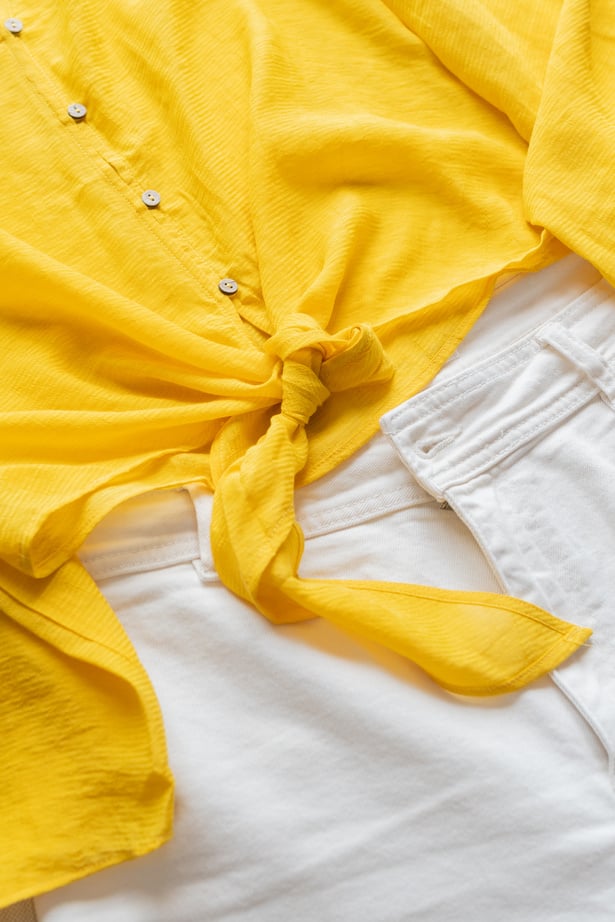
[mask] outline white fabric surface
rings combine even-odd
[[[165,719],[171,763],[177,779],[176,833],[172,842],[145,858],[105,871],[35,900],[40,922],[283,922],[571,922],[612,920],[615,903],[615,823],[614,794],[604,748],[584,715],[548,677],[517,694],[490,700],[463,699],[446,694],[408,662],[380,648],[355,642],[322,621],[275,628],[223,588],[212,569],[207,536],[210,497],[196,486],[189,491],[143,497],[114,512],[88,539],[81,556],[125,625],[157,689]],[[421,489],[383,436],[331,475],[301,491],[296,507],[307,536],[302,573],[326,577],[381,578],[498,592],[499,579],[462,521]],[[538,276],[504,287],[452,366],[460,369],[486,348],[540,323],[596,280],[594,271],[572,257]]]
[[[615,290],[602,279],[533,333],[479,363],[441,378],[436,384],[383,418],[383,425],[406,465],[431,495],[450,504],[478,540],[507,592],[538,604],[557,615],[594,629],[588,645],[554,672],[553,677],[589,721],[606,749],[612,782],[615,786],[615,449]]]

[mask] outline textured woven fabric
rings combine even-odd
[[[145,491],[199,480],[216,493],[212,522],[213,554],[224,582],[274,622],[321,615],[408,655],[449,688],[483,695],[515,688],[557,664],[583,642],[588,632],[515,600],[396,585],[299,580],[302,539],[293,510],[293,486],[331,470],[374,433],[379,415],[426,384],[479,317],[499,275],[515,267],[531,272],[562,254],[551,228],[612,278],[612,150],[609,112],[614,97],[605,4],[581,0],[505,3],[344,0],[339,4],[253,0],[172,3],[39,0],[17,12],[5,2],[0,33],[0,130],[5,167],[0,213],[0,341],[4,387],[0,399],[0,577],[4,832],[10,845],[0,868],[0,902],[8,902],[157,847],[171,835],[172,789],[160,712],[150,682],[115,616],[74,556],[92,527],[116,504]],[[580,132],[579,144],[560,147],[562,131]],[[20,828],[24,808],[36,821],[26,836]],[[571,230],[580,213],[590,216],[581,235]]]
[[[177,808],[173,839],[156,852],[102,871],[35,899],[40,922],[170,922],[272,922],[330,920],[337,922],[580,922],[590,905],[592,922],[610,922],[615,891],[615,799],[603,751],[588,723],[597,710],[576,710],[548,676],[503,699],[476,699],[447,695],[420,670],[381,646],[356,642],[322,619],[273,628],[221,585],[212,566],[208,535],[212,496],[197,487],[184,491],[149,494],[116,509],[85,542],[83,559],[131,637],[160,697],[176,786]],[[441,586],[498,591],[496,574],[454,512],[444,509],[416,485],[382,434],[329,476],[298,491],[297,514],[306,538],[301,573],[319,578],[421,578]]]
[[[408,468],[431,495],[450,504],[467,524],[496,569],[504,589],[550,609],[562,617],[581,616],[594,632],[588,643],[552,674],[556,681],[588,721],[608,754],[608,771],[612,780],[615,762],[614,665],[615,625],[612,602],[615,585],[610,564],[615,547],[613,519],[615,372],[615,289],[601,279],[531,334],[439,381],[385,417],[384,426]]]
[[[597,479],[576,473],[563,492],[555,484],[583,441],[575,437],[551,454],[537,490],[519,462],[522,486],[497,504],[479,482],[452,499],[465,513],[472,498],[470,526],[480,521],[479,546],[453,510],[445,508],[417,484],[382,433],[332,473],[296,492],[296,513],[306,539],[300,573],[316,578],[417,579],[440,586],[498,592],[500,578],[514,579],[518,593],[548,592],[549,606],[570,616],[578,609],[596,625],[592,642],[559,670],[517,693],[495,700],[446,695],[417,668],[378,645],[358,643],[322,619],[273,628],[221,585],[213,565],[209,536],[213,497],[202,487],[148,494],[122,505],[97,526],[80,551],[80,557],[124,624],[155,685],[164,715],[178,802],[173,840],[151,855],[103,871],[35,899],[40,922],[116,922],[117,918],[153,922],[263,922],[310,921],[429,922],[611,922],[615,897],[615,797],[612,773],[596,730],[613,754],[612,573],[605,563],[612,554],[612,471]],[[484,389],[476,424],[449,398],[441,402],[450,432],[458,422],[472,456],[482,420],[500,431],[511,426],[492,360],[479,376],[476,365],[538,327],[581,295],[581,314],[591,316],[599,274],[573,256],[537,274],[505,284],[440,378],[471,374]],[[595,457],[615,457],[610,410],[601,406],[607,430],[591,431]],[[521,389],[515,415],[533,412],[535,396]],[[581,575],[589,566],[593,583],[605,587],[590,597]],[[575,504],[586,521],[565,527]],[[451,481],[461,468],[454,460],[445,468]],[[502,518],[508,511],[514,522],[515,541]],[[615,315],[605,303],[602,332]],[[549,386],[562,379],[549,373]]]

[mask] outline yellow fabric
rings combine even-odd
[[[372,436],[380,415],[425,385],[476,321],[500,273],[537,270],[565,252],[553,232],[615,280],[612,226],[613,27],[605,3],[582,0],[433,0],[299,0],[218,0],[160,3],[149,0],[42,0],[19,7],[0,1],[1,13],[24,21],[18,35],[0,27],[3,175],[0,203],[0,337],[4,384],[0,398],[0,617],[2,846],[0,904],[10,903],[155,848],[170,835],[172,791],[161,720],[153,690],[121,626],[74,555],[91,528],[116,504],[143,491],[203,480],[215,493],[211,543],[223,582],[275,622],[317,615],[408,655],[450,690],[483,695],[517,688],[560,663],[589,633],[513,598],[380,583],[306,581],[296,576],[303,540],[293,514],[293,487],[329,470]],[[159,208],[149,210],[140,196],[152,187],[162,195]],[[223,277],[236,278],[239,291],[228,298],[217,287]],[[73,101],[87,105],[87,116],[75,122],[66,111]]]

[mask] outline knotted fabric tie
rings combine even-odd
[[[264,434],[238,456],[224,442],[231,437],[232,427],[221,431],[212,456],[230,461],[227,465],[218,463],[211,529],[212,550],[219,577],[229,589],[252,604],[273,623],[288,623],[319,616],[360,637],[381,643],[416,662],[443,687],[461,694],[485,695],[515,690],[555,667],[585,641],[590,631],[560,620],[529,603],[498,594],[451,591],[406,584],[373,581],[304,579],[297,576],[304,538],[294,516],[293,496],[295,476],[306,464],[308,447],[305,425],[331,392],[388,380],[394,372],[373,329],[363,325],[333,335],[327,333],[308,315],[296,314],[266,342],[266,349],[281,362],[281,403]]]

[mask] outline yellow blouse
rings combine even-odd
[[[171,0],[25,0],[22,6],[0,0],[0,131],[3,159],[0,205],[0,344],[3,366],[0,400],[0,663],[1,819],[0,906],[156,848],[171,835],[172,789],[160,714],[152,687],[120,624],[75,555],[86,534],[116,504],[144,491],[202,480],[215,494],[211,541],[223,582],[274,622],[321,616],[414,659],[446,688],[470,695],[514,690],[560,663],[590,633],[516,599],[396,584],[298,579],[303,539],[293,514],[293,485],[315,479],[346,458],[375,432],[379,416],[426,384],[477,320],[501,272],[538,270],[572,247],[613,280],[614,28],[604,0],[297,0]]]

